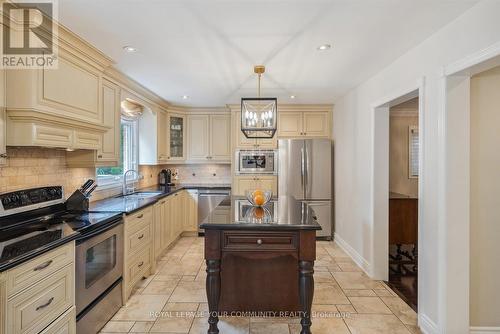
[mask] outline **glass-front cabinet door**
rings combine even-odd
[[[185,160],[185,117],[181,115],[171,114],[168,118],[169,129],[168,134],[169,160]]]

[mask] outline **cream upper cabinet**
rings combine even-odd
[[[278,136],[283,137],[297,137],[303,135],[303,112],[282,112],[278,114]]]
[[[241,112],[233,112],[233,116],[232,125],[233,130],[234,144],[235,148],[249,148],[254,149],[252,148],[259,149],[259,148],[272,149],[277,148],[277,134],[273,138],[267,139],[254,139],[246,137],[241,130]]]
[[[102,90],[102,107],[103,111],[104,125],[110,127],[110,129],[104,133],[101,147],[97,152],[97,161],[104,164],[111,165],[117,165],[120,157],[120,130],[119,87],[108,81],[103,79]]]
[[[230,115],[214,115],[210,117],[210,160],[225,161],[230,161],[231,157],[231,135],[230,137],[231,130],[231,126]]]
[[[158,161],[167,161],[169,156],[168,147],[168,117],[167,113],[159,111],[157,114],[157,147]],[[139,134],[142,135],[142,133]]]
[[[84,61],[85,57],[76,57],[66,52],[61,52],[59,56],[59,64],[57,69],[12,70],[7,72],[7,79],[9,83],[7,90],[7,104],[8,110],[31,110],[70,119],[99,124],[103,124],[103,115],[100,106],[101,95],[100,86],[102,78],[101,70],[93,66],[91,61]]]
[[[231,159],[231,137],[230,116],[222,114],[220,115],[188,115],[188,161],[193,162],[206,162],[229,163]]]
[[[305,112],[304,114],[303,127],[304,135],[308,137],[330,137],[330,126],[329,128],[331,114],[324,112]]]
[[[0,69],[0,166],[5,165],[6,163],[6,125],[5,104],[5,71]]]
[[[154,106],[148,106],[144,104],[146,109],[139,120],[139,164],[152,165],[164,164],[168,162],[168,117],[166,111],[161,108]]]
[[[189,135],[188,158],[190,161],[194,161],[199,160],[204,161],[208,160],[210,144],[209,141],[209,128],[210,128],[208,115],[188,115],[188,131]]]
[[[330,123],[331,113],[327,111],[285,111],[283,112],[278,112],[278,137],[282,138],[305,137],[331,137],[330,128]]]
[[[186,157],[186,145],[185,141],[186,127],[186,120],[184,115],[168,113],[168,129],[167,133],[168,153],[168,160],[174,162],[183,161]]]

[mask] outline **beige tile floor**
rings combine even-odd
[[[315,264],[315,291],[313,303],[313,317],[312,334],[404,334],[419,333],[416,313],[382,282],[371,280],[360,269],[334,242],[317,241],[317,260]],[[156,274],[142,281],[127,303],[103,329],[101,333],[175,333],[204,334],[207,330],[205,282],[205,266],[203,258],[203,238],[187,237],[179,240],[165,255],[159,263]],[[300,325],[297,318],[228,317],[220,319],[219,328],[221,334],[300,334]]]

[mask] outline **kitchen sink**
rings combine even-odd
[[[161,192],[134,192],[134,193],[123,195],[120,197],[139,199],[143,199],[157,196],[163,193]]]

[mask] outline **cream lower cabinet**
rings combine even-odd
[[[325,137],[327,138],[331,136],[331,128],[330,123],[331,113],[326,111],[317,112],[313,111],[300,111],[292,112],[287,111],[283,112],[278,112],[278,137],[283,138],[308,137],[310,138],[319,137]]]
[[[155,272],[156,262],[154,256],[154,240],[153,207],[151,206],[124,217],[124,263],[123,286],[123,300],[125,304],[137,283],[143,278]]]
[[[224,163],[230,163],[231,159],[231,122],[229,114],[222,114],[218,115],[188,115],[187,119],[188,121],[188,162],[199,163],[205,162]]]
[[[75,299],[75,242],[70,242],[0,274],[0,334],[51,333],[65,333],[74,334],[76,330]]]
[[[273,196],[276,196],[278,188],[277,185],[277,176],[272,176],[255,175],[251,176],[237,176],[233,177],[232,194],[236,196],[244,196],[247,190],[253,190],[257,189],[266,190],[270,190],[273,192]]]
[[[185,210],[186,218],[184,221],[184,232],[198,232],[198,189],[190,189],[186,191],[185,202]]]

